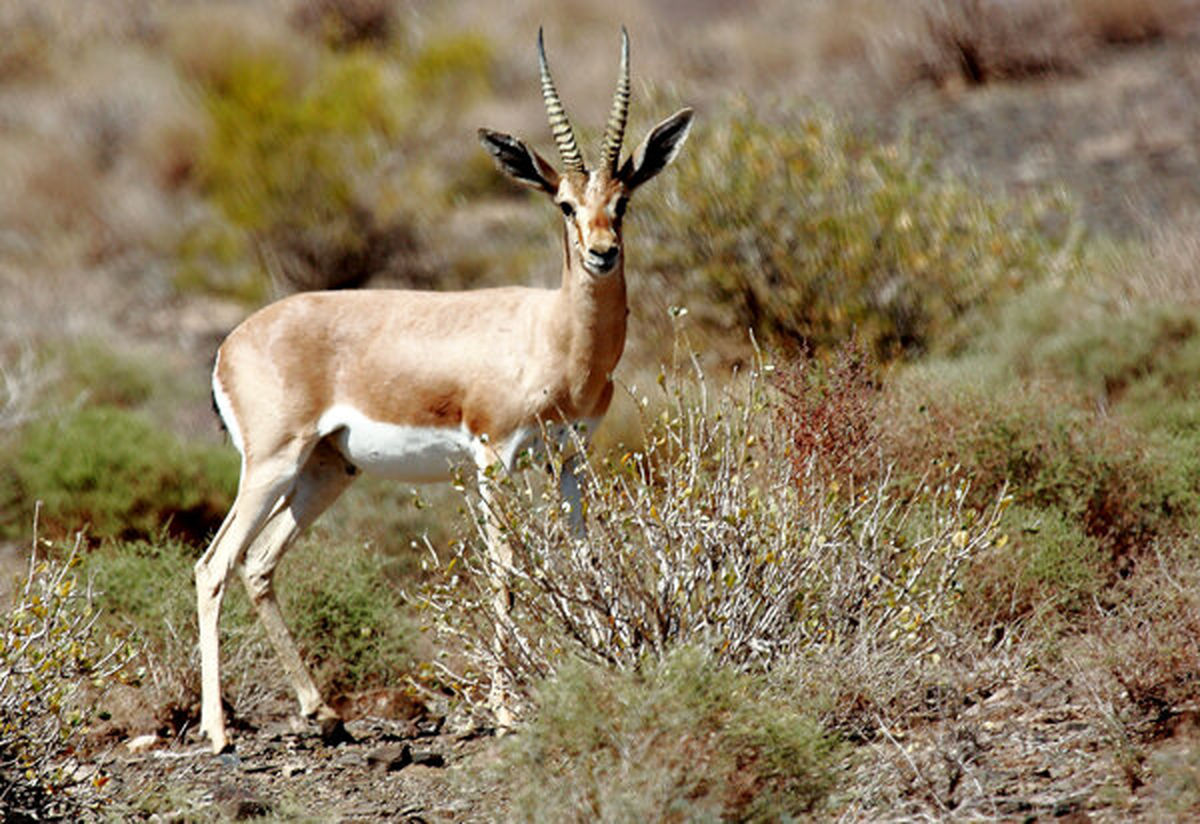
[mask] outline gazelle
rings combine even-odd
[[[218,628],[221,602],[229,576],[236,568],[297,694],[301,712],[329,729],[338,725],[337,713],[321,698],[279,610],[271,583],[277,565],[293,540],[349,486],[359,469],[410,482],[449,480],[457,466],[473,463],[481,474],[498,461],[509,467],[547,425],[593,424],[605,414],[613,393],[612,375],[625,344],[627,309],[621,224],[630,195],[674,160],[689,133],[693,112],[685,108],[658,124],[624,163],[620,158],[630,93],[627,33],[622,29],[620,74],[597,168],[587,169],[551,77],[540,30],[537,55],[544,102],[563,168],[561,173],[535,151],[510,135],[480,129],[479,138],[501,170],[522,184],[547,193],[563,214],[562,284],[556,289],[512,287],[445,293],[398,290],[301,293],[258,310],[232,331],[219,348],[212,378],[215,405],[242,459],[239,487],[230,511],[195,569],[202,671],[202,730],[217,753],[228,746],[221,701]],[[511,563],[511,552],[491,529],[489,550],[502,569]],[[507,594],[501,582],[494,600],[501,617],[507,608]],[[567,494],[578,487],[569,474],[562,483]]]

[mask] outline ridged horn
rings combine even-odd
[[[626,29],[622,26],[622,38],[619,76],[611,110],[606,127],[602,150],[602,166],[614,175],[617,171],[627,120],[630,98],[629,41]]]
[[[538,44],[539,71],[543,96],[550,125],[563,163],[567,170],[586,175],[586,168],[575,138],[572,128],[550,74],[544,47],[543,32],[539,27]]]

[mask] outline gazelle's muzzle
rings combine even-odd
[[[605,275],[613,270],[620,257],[620,246],[613,245],[603,250],[589,249],[583,256],[583,264],[588,271],[595,275]]]

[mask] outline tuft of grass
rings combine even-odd
[[[130,409],[138,407],[150,399],[159,385],[167,378],[159,364],[147,358],[133,357],[127,354],[119,355],[103,341],[83,339],[74,341],[62,351],[58,362],[62,373],[58,390],[61,395],[86,394],[89,404]]]
[[[20,523],[30,520],[36,500],[44,501],[42,520],[48,534],[64,534],[86,523],[89,535],[96,538],[130,538],[156,536],[164,531],[199,541],[217,527],[231,503],[238,470],[237,456],[227,448],[184,444],[137,413],[112,406],[95,406],[78,409],[59,418],[41,418],[26,426],[19,441],[0,453],[0,500],[4,509],[17,515]],[[6,535],[15,525],[5,522]]]
[[[1047,277],[1072,258],[1073,234],[1049,229],[1067,208],[1061,202],[1036,198],[1020,202],[982,195],[968,183],[940,177],[924,152],[906,142],[883,144],[858,136],[825,114],[813,114],[776,126],[744,112],[719,123],[701,124],[666,185],[665,197],[653,203],[637,231],[649,234],[647,267],[656,274],[676,303],[687,305],[702,323],[729,331],[751,327],[760,340],[806,345],[818,355],[856,334],[869,354],[885,362],[953,344],[978,312]]]
[[[733,672],[697,650],[682,649],[639,672],[615,673],[606,668],[573,662],[539,688],[539,711],[528,727],[503,748],[493,779],[516,789],[517,816],[529,820],[589,820],[593,821],[706,820],[779,821],[815,813],[835,786],[840,746],[814,719],[797,710],[790,701],[774,697],[763,678]]]

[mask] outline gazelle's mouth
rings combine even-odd
[[[605,275],[611,272],[620,258],[620,249],[614,246],[604,254],[599,254],[589,251],[583,254],[583,266],[591,273],[595,275]]]

